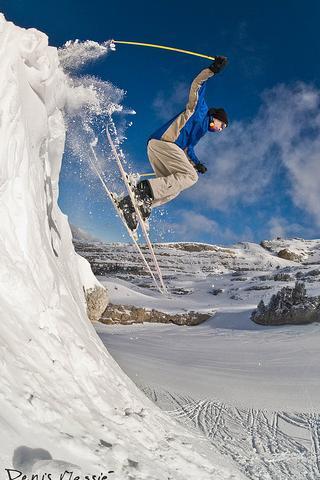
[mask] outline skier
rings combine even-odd
[[[227,58],[219,55],[209,67],[201,71],[194,80],[191,85],[188,102],[184,110],[179,113],[149,137],[147,149],[149,160],[156,175],[155,179],[140,181],[135,188],[134,192],[143,220],[147,219],[151,213],[151,209],[168,202],[174,198],[182,191],[194,185],[198,179],[198,173],[204,174],[207,170],[206,166],[199,161],[194,152],[194,147],[203,135],[207,132],[220,132],[229,125],[227,115],[223,108],[208,108],[204,98],[206,82],[209,78],[221,71],[227,65]],[[134,231],[137,227],[138,222],[134,207],[128,195],[118,202],[129,228]]]

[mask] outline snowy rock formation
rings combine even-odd
[[[136,323],[140,323],[140,324],[148,322],[155,323],[172,323],[178,325],[186,325],[191,326],[198,325],[207,320],[213,315],[211,314],[191,311],[186,313],[176,314],[170,314],[153,309],[149,309],[127,305],[114,305],[110,302],[106,309],[98,320],[102,323],[107,324],[124,324],[126,325]]]
[[[233,466],[220,466],[207,444],[179,427],[148,400],[127,377],[106,350],[87,317],[84,289],[99,287],[86,261],[74,253],[68,221],[57,206],[58,182],[65,137],[63,111],[68,87],[65,75],[60,68],[56,49],[48,46],[48,38],[37,30],[18,28],[0,15],[0,56],[1,60],[0,83],[0,219],[1,264],[0,283],[1,336],[0,347],[1,378],[0,399],[0,420],[1,440],[0,463],[2,468],[23,468],[26,473],[50,472],[55,480],[65,469],[80,474],[103,473],[114,480],[135,479],[161,480],[214,479],[242,478],[240,474],[232,474]]]

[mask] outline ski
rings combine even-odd
[[[137,205],[137,201],[133,191],[132,184],[130,180],[130,176],[124,169],[118,153],[112,139],[107,124],[106,126],[106,135],[117,163],[120,172],[123,180],[125,184],[133,205],[138,218],[141,229],[146,242],[150,252],[154,265],[158,276],[161,287],[163,293],[168,294],[167,290],[163,280],[162,273],[155,254],[154,249],[150,240],[147,229],[146,225],[143,219],[139,208]]]
[[[107,186],[102,174],[97,167],[98,163],[97,156],[92,143],[90,146],[95,162],[88,156],[91,167],[95,173],[98,177],[107,195],[111,201],[117,213],[120,218],[139,253],[148,272],[151,276],[157,289],[163,294],[163,289],[159,284],[144,255],[137,241],[137,233],[130,230],[126,222],[121,210],[118,206],[118,201],[117,197]]]

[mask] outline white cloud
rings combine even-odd
[[[91,241],[99,241],[99,239],[88,232],[86,230],[71,224],[70,225],[70,226],[72,234],[74,240],[86,241],[90,242]]]
[[[250,227],[243,225],[242,232],[241,234],[233,231],[227,227],[223,228],[214,220],[200,213],[190,210],[182,210],[182,209],[175,212],[177,219],[175,222],[164,222],[163,227],[167,234],[169,232],[173,233],[176,239],[180,239],[186,241],[190,241],[203,240],[205,235],[211,242],[220,243],[232,243],[240,241],[254,241],[254,235]]]
[[[278,237],[285,238],[300,237],[307,238],[314,237],[315,231],[312,225],[308,228],[298,223],[290,223],[285,217],[274,216],[269,219],[267,226],[268,228],[268,238],[274,238]]]
[[[262,96],[262,104],[257,115],[253,120],[245,122],[234,122],[223,134],[207,134],[196,148],[199,159],[208,166],[208,171],[188,194],[189,199],[195,202],[205,199],[207,207],[214,209],[227,210],[240,204],[245,205],[260,201],[268,194],[276,195],[281,192],[273,191],[272,181],[279,171],[279,165],[285,166],[291,184],[289,193],[297,206],[314,216],[316,222],[320,226],[320,191],[319,187],[320,169],[320,114],[319,110],[320,92],[314,87],[300,82],[292,86],[279,85],[265,92]]]
[[[292,188],[291,193],[294,203],[300,208],[312,215],[315,219],[317,225],[320,225],[320,191],[319,187],[320,171],[320,138],[315,138],[312,140],[301,140],[298,145],[290,148],[285,154],[283,160],[290,176]]]
[[[175,213],[179,219],[177,223],[171,223],[170,226],[173,230],[179,231],[179,234],[183,236],[189,235],[192,236],[200,234],[215,234],[218,229],[218,224],[213,220],[199,213],[193,211],[185,210],[181,210]]]
[[[287,236],[288,232],[288,224],[286,220],[287,219],[276,217],[271,217],[268,223],[270,238],[274,238],[279,237],[284,238]]]
[[[168,120],[178,113],[178,112],[183,110],[188,100],[188,95],[190,86],[188,83],[181,81],[174,84],[171,93],[169,94],[159,91],[153,103],[153,107],[158,117],[163,120]]]

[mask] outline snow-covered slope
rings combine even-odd
[[[142,269],[139,257],[128,245],[76,244],[84,252],[96,271],[107,273],[99,279],[107,286],[112,304],[131,305],[173,313],[182,313],[190,310],[211,313],[211,318],[200,325],[190,327],[165,324],[104,325],[96,322],[96,329],[110,352],[128,374],[153,401],[180,422],[197,431],[210,440],[214,449],[235,462],[249,480],[319,480],[320,414],[319,350],[320,324],[269,326],[256,325],[250,318],[252,311],[262,299],[266,302],[284,286],[293,286],[297,280],[304,282],[309,296],[320,295],[320,240],[277,239],[263,242],[264,247],[250,243],[241,243],[227,249],[211,245],[185,243],[157,245],[158,258],[171,296],[167,298],[158,293]],[[279,258],[278,253],[284,251],[294,254],[296,261]]]
[[[17,27],[0,15],[0,106],[0,219],[0,309],[1,313],[0,340],[1,385],[0,392],[0,467],[21,469],[25,474],[45,472],[55,474],[70,470],[88,474],[115,471],[107,478],[161,480],[212,479],[241,478],[240,474],[233,474],[231,463],[226,469],[218,457],[212,455],[207,443],[188,433],[167,417],[144,396],[121,370],[105,349],[87,318],[83,287],[97,283],[84,260],[79,259],[73,249],[68,221],[57,206],[58,181],[65,136],[65,129],[62,111],[66,98],[66,77],[60,68],[56,49],[48,46],[47,37],[34,29],[26,30]]]
[[[158,293],[142,267],[138,254],[131,250],[130,245],[76,243],[76,247],[89,259],[94,271],[104,273],[98,278],[107,286],[112,304],[130,305],[163,311],[172,314],[194,311],[208,314],[211,318],[196,327],[179,327],[171,325],[96,326],[107,346],[124,370],[141,384],[154,385],[184,395],[189,394],[195,399],[212,398],[244,408],[262,408],[299,412],[308,412],[319,407],[320,384],[318,380],[319,348],[319,324],[270,327],[256,325],[251,319],[251,314],[262,298],[267,305],[272,295],[285,286],[293,286],[297,280],[305,282],[308,296],[320,295],[320,264],[318,256],[320,240],[279,239],[263,242],[264,247],[251,243],[243,243],[227,248],[193,243],[157,244],[156,249],[166,284],[171,295],[168,299]],[[276,256],[284,249],[297,255],[300,261],[291,261]]]
[[[174,278],[188,274],[203,276],[226,273],[232,271],[264,271],[272,269],[287,267],[296,263],[280,258],[259,245],[247,242],[243,242],[229,248],[198,243],[166,243],[153,245],[160,265],[167,277],[173,276]],[[123,273],[125,277],[131,276],[136,284],[138,276],[149,278],[149,274],[137,254],[134,245],[121,243],[107,244],[75,240],[76,250],[89,260],[96,275],[119,274]],[[140,245],[147,259],[151,261],[149,250],[145,245]]]

